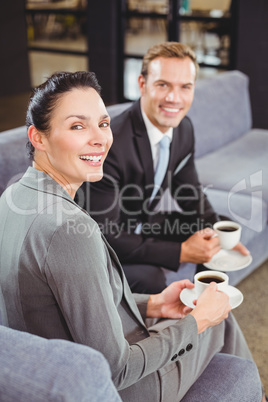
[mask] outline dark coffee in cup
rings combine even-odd
[[[216,282],[218,291],[223,291],[228,287],[229,279],[228,275],[223,272],[217,271],[203,271],[196,274],[195,273],[194,279],[195,291],[198,297],[204,290],[208,289],[207,288],[211,282]]]
[[[232,232],[238,230],[238,228],[229,226],[225,226],[221,227],[218,227],[218,230],[225,232]]]
[[[202,276],[198,278],[199,281],[205,283],[209,284],[209,283],[213,282],[218,283],[220,283],[224,281],[225,280],[221,278],[216,276],[206,276],[202,277]]]
[[[219,222],[214,223],[213,228],[217,235],[219,240],[220,246],[222,249],[229,250],[233,249],[239,242],[240,241],[241,233],[241,225],[235,222],[231,221],[219,221]]]

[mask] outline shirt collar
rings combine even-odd
[[[143,117],[149,140],[152,146],[156,145],[160,142],[163,137],[163,135],[167,135],[169,138],[171,143],[172,140],[173,134],[173,129],[171,126],[167,131],[167,132],[163,134],[158,128],[154,126],[147,116],[143,109],[141,107],[141,112]]]

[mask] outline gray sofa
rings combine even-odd
[[[77,401],[92,402],[120,402],[121,399],[111,379],[111,371],[107,361],[101,353],[89,347],[64,340],[55,339],[49,340],[28,333],[15,330],[7,327],[5,308],[0,290],[0,342],[1,346],[0,357],[0,402],[46,402],[51,401],[73,402]]]
[[[228,273],[231,285],[236,285],[268,258],[268,228],[267,224],[268,184],[268,165],[267,161],[268,149],[268,130],[252,129],[251,111],[248,84],[248,77],[237,70],[220,74],[214,77],[197,81],[194,101],[189,113],[195,130],[196,144],[196,162],[201,182],[211,202],[218,213],[240,222],[243,226],[242,240],[251,252],[253,260],[249,266],[241,270]],[[19,179],[30,163],[27,158],[25,146],[27,134],[25,126],[0,133],[0,195],[8,185]],[[129,103],[110,106],[107,109],[112,117],[129,107]],[[169,281],[176,279],[176,275],[170,272]]]

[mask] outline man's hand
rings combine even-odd
[[[216,326],[226,318],[231,310],[231,306],[229,302],[229,296],[222,292],[217,290],[217,284],[213,281],[202,294],[201,294],[196,302],[196,307],[191,313],[196,320],[198,328],[198,333],[202,332],[209,327]]]
[[[249,250],[241,243],[239,243],[232,249],[235,250],[241,253],[241,254],[246,256],[250,254]]]
[[[151,295],[148,301],[147,308],[147,317],[156,318],[165,318],[178,319],[182,318],[193,310],[182,303],[180,299],[180,293],[185,287],[190,289],[194,288],[194,284],[187,279],[186,280],[178,281],[172,283],[165,289],[160,293],[155,295]]]
[[[211,228],[207,228],[202,230],[198,231],[189,237],[186,241],[181,244],[181,249],[180,262],[191,262],[197,264],[202,264],[211,260],[211,259],[216,253],[220,251],[219,239],[215,234],[214,230],[210,229]]]

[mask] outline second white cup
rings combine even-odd
[[[228,250],[232,249],[239,243],[241,236],[241,227],[238,223],[231,221],[219,221],[219,222],[214,223],[213,228],[219,238],[221,248],[224,249]]]
[[[208,287],[211,282],[216,282],[218,290],[223,291],[228,287],[229,281],[229,277],[224,272],[216,271],[208,270],[210,271],[204,271],[197,273],[194,277],[195,293],[196,291],[197,297],[198,296]]]

